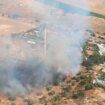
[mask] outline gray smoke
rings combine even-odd
[[[4,56],[1,57],[0,64],[0,90],[4,93],[14,95],[12,96],[19,94],[24,94],[30,91],[34,88],[40,86],[45,86],[53,83],[54,76],[58,73],[58,77],[56,78],[63,78],[59,76],[60,72],[63,75],[67,75],[69,74],[73,76],[77,74],[79,72],[81,63],[82,61],[82,50],[81,50],[87,38],[85,29],[90,26],[89,20],[87,16],[83,16],[73,11],[75,11],[75,8],[66,9],[66,5],[68,7],[70,3],[75,3],[77,6],[79,2],[81,5],[85,5],[86,8],[89,9],[88,4],[88,0],[82,0],[78,2],[78,0],[67,0],[65,1],[69,4],[67,5],[63,2],[60,1],[62,0],[33,0],[35,4],[34,8],[29,7],[32,10],[39,21],[39,26],[44,24],[45,26],[44,30],[43,31],[43,38],[46,33],[46,47],[44,50],[44,45],[40,46],[38,46],[34,49],[27,44],[23,41],[23,42],[17,39],[20,43],[21,44],[16,44],[16,42],[11,38],[13,37],[1,37],[0,40],[2,40],[4,44],[0,49],[1,50],[0,54]],[[86,11],[82,11],[80,12],[87,15],[90,14]],[[45,44],[44,39],[43,40],[43,44]]]

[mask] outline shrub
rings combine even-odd
[[[105,55],[100,55],[98,46],[95,44],[93,46],[94,51],[93,55],[90,55],[87,60],[84,59],[82,63],[82,65],[86,67],[88,69],[86,70],[91,70],[93,66],[93,65],[98,64],[103,64],[105,61]],[[86,44],[83,49],[83,52],[86,57],[87,55],[86,48]]]
[[[51,90],[51,87],[46,87],[46,90],[49,91]]]
[[[86,56],[88,55],[86,49],[87,51],[87,48],[88,42],[86,42],[83,48],[83,55]]]
[[[79,97],[83,97],[84,96],[84,92],[82,90],[78,90],[77,93],[78,98]]]
[[[90,84],[85,86],[85,90],[90,90],[94,87],[92,86],[94,85]]]
[[[82,66],[84,66],[88,69],[86,70],[91,70],[93,65],[93,62],[92,61],[88,59],[89,60],[85,60],[82,62]]]
[[[85,81],[81,81],[79,84],[79,85],[84,86],[86,84]]]
[[[71,97],[74,99],[77,99],[78,98],[77,94],[75,94]]]
[[[51,91],[47,94],[50,96],[54,95],[56,93],[53,91]]]
[[[100,73],[100,77],[103,78],[105,78],[105,73],[101,71]]]
[[[99,51],[99,46],[98,48],[97,44],[95,44],[93,45],[94,51],[98,51],[97,52]]]
[[[94,54],[89,57],[89,60],[94,64],[101,64],[105,62],[105,56],[104,55],[100,55],[99,53],[95,51]]]
[[[77,93],[72,96],[72,98],[76,99],[84,96],[84,92],[82,90],[78,90]]]
[[[26,99],[27,104],[29,105],[33,105],[34,104],[32,100],[28,99],[27,101]]]
[[[15,103],[11,102],[11,105],[17,105]]]

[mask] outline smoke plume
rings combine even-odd
[[[44,25],[44,28],[42,33],[42,45],[36,43],[38,39],[34,41],[36,44],[34,45],[33,43],[34,48],[27,43],[21,38],[19,39],[15,39],[14,40],[12,36],[1,37],[0,39],[2,42],[3,46],[0,47],[0,53],[2,56],[0,60],[0,91],[7,94],[16,95],[21,94],[23,95],[28,92],[32,90],[33,88],[41,86],[45,86],[53,83],[56,75],[58,72],[57,78],[62,78],[62,76],[58,74],[66,75],[70,75],[73,76],[77,74],[79,72],[81,63],[82,61],[82,48],[84,44],[87,39],[86,33],[85,31],[87,27],[90,24],[87,15],[89,14],[88,11],[82,11],[80,8],[81,13],[85,14],[86,15],[82,15],[78,13],[76,8],[67,8],[71,5],[68,4],[75,3],[76,5],[80,4],[81,7],[81,5],[85,5],[86,9],[89,9],[88,2],[88,0],[80,0],[78,3],[78,0],[65,0],[65,2],[61,0],[33,0],[34,2],[34,6],[33,8],[30,4],[28,8],[30,8],[33,12],[37,18],[39,27]]]

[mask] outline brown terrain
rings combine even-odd
[[[99,70],[105,69],[105,65],[103,66],[99,64],[96,64],[88,71],[86,67],[82,66],[80,72],[77,76],[72,78],[68,76],[67,77],[64,82],[63,87],[62,84],[57,85],[45,88],[46,87],[33,90],[34,91],[30,93],[25,96],[21,96],[11,97],[4,95],[0,92],[0,105],[105,105],[105,92],[104,88],[99,87],[95,86],[91,89],[86,91],[85,90],[84,86],[82,86],[81,79],[82,77],[88,79],[87,85],[88,84],[92,84],[94,79],[95,79],[101,75],[97,74],[101,71]],[[0,59],[11,56],[18,58],[23,59],[25,55],[25,53],[29,53],[28,52],[24,52],[18,53],[20,51],[19,46],[26,44],[24,43],[26,42],[16,41],[10,42],[10,38],[11,34],[26,32],[31,29],[36,28],[38,25],[37,16],[34,15],[34,11],[33,8],[37,9],[37,7],[33,2],[33,0],[0,0],[0,39],[2,36],[2,40],[0,40],[0,47],[7,45],[11,45],[12,46],[10,50],[14,51],[12,52],[14,53],[4,53],[0,52]],[[86,49],[88,55],[87,60],[90,55],[93,55],[94,49],[93,50],[93,45],[97,42],[101,42],[105,44],[105,18],[102,18],[105,17],[105,0],[89,0],[90,7],[90,11],[99,14],[101,14],[103,17],[91,16],[87,17],[91,20],[91,25],[93,29],[91,33],[91,34],[95,34],[95,36],[92,36],[89,40]],[[71,2],[71,6],[72,5],[86,9],[85,6],[86,5],[82,6],[82,4],[76,4],[74,3],[78,0],[74,0],[74,2]],[[76,96],[77,92],[79,94],[80,92],[81,96],[82,97],[77,98]],[[68,0],[58,0],[60,1],[68,3]],[[28,49],[32,51],[32,55],[35,51],[35,49]],[[5,42],[5,38],[8,38],[7,42]],[[91,81],[89,80],[91,77]],[[5,49],[1,49],[4,50],[5,52]],[[27,46],[29,46],[28,43]]]
[[[0,16],[0,33],[3,35],[11,34],[12,33],[22,32],[30,29],[34,27],[35,27],[35,25],[28,23],[24,21],[17,21],[19,20],[16,21],[12,19],[7,18],[9,17]],[[14,32],[13,31],[14,29]]]

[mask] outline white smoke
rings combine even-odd
[[[46,24],[46,30],[48,31],[46,35],[47,35],[47,47],[48,45],[47,52],[47,57],[48,63],[52,63],[50,65],[56,66],[61,72],[68,74],[68,73],[74,75],[78,73],[80,69],[80,65],[82,61],[81,49],[86,40],[85,29],[88,23],[89,22],[87,17],[86,16],[82,16],[80,15],[83,14],[88,15],[89,13],[90,12],[79,9],[74,6],[74,9],[73,7],[68,8],[69,4],[75,3],[77,6],[79,2],[80,6],[81,4],[85,5],[85,9],[89,9],[89,4],[88,0],[80,0],[82,1],[74,0],[66,0],[67,4],[64,2],[66,1],[60,2],[60,0],[52,0],[54,1],[48,0],[34,0],[36,4],[36,9],[33,11],[41,17],[40,22],[41,20],[41,24]],[[77,13],[75,12],[73,13],[69,13],[72,11],[77,11]],[[82,13],[78,15],[78,13],[78,12]]]
[[[55,0],[33,0],[35,4],[34,8],[31,8],[31,6],[29,6],[39,21],[39,25],[45,25],[46,37],[46,49],[42,47],[36,48],[41,52],[37,52],[30,47],[26,44],[22,43],[18,46],[15,46],[13,40],[11,40],[11,38],[6,39],[8,43],[5,42],[5,39],[1,38],[0,39],[4,41],[5,45],[10,45],[10,48],[3,46],[0,48],[1,52],[1,55],[3,53],[5,57],[3,61],[0,65],[1,65],[0,72],[0,90],[4,92],[12,95],[23,94],[31,90],[35,87],[42,85],[46,86],[48,82],[53,82],[53,75],[57,72],[59,72],[65,75],[65,74],[69,74],[73,76],[77,74],[79,72],[82,60],[82,52],[81,50],[84,44],[87,39],[87,35],[86,37],[85,32],[86,27],[90,24],[87,16],[82,16],[80,13],[84,12],[82,13],[88,16],[89,12],[83,10],[82,12],[81,8],[78,13],[77,9],[74,7],[69,9],[70,4],[74,2],[74,0],[65,0],[68,4],[67,6],[66,3]],[[82,0],[80,1],[79,2],[80,4],[85,3],[87,9],[88,8],[89,10],[88,3],[89,5],[88,0]],[[24,59],[23,61],[20,61],[16,59],[16,58],[21,57],[17,55],[21,55]],[[77,5],[78,4],[78,0],[75,0],[75,4]],[[46,54],[42,54],[40,53],[44,53],[43,50],[44,49]],[[15,59],[14,58],[15,55]]]

